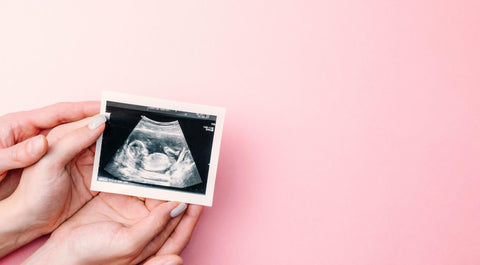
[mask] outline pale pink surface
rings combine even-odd
[[[65,100],[99,99],[102,89],[226,107],[227,113],[213,208],[206,209],[189,246],[182,255],[188,264],[480,264],[480,1],[346,1],[188,1],[80,1],[74,4],[62,1],[22,3],[18,1],[0,1],[0,85],[2,92],[0,112],[5,113]],[[38,248],[41,240],[2,260],[6,264],[16,264]]]

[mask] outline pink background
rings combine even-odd
[[[99,99],[103,89],[154,97],[227,107],[227,111],[213,208],[206,209],[189,246],[182,255],[187,264],[451,264],[480,264],[480,2],[475,0],[404,1],[370,0],[304,1],[300,0],[184,1],[0,1],[0,113],[29,109],[60,101]],[[17,264],[40,246],[42,239],[3,259],[3,264]]]

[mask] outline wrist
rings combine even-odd
[[[51,238],[46,241],[46,243],[40,247],[37,251],[21,264],[26,265],[33,265],[54,264],[75,265],[80,263],[75,261],[69,252],[65,250],[64,246],[62,244],[58,244],[56,240]]]
[[[32,226],[31,218],[25,210],[17,204],[12,203],[11,197],[0,201],[0,257],[2,257],[9,253],[39,237],[44,234],[41,229],[33,225]]]

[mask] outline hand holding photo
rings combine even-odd
[[[225,110],[217,107],[203,106],[135,96],[110,92],[103,92],[101,111],[110,117],[104,133],[97,142],[91,190],[124,194],[141,197],[145,197],[164,200],[172,200],[208,206],[212,205],[214,185],[224,118]]]

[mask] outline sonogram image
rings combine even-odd
[[[104,169],[113,176],[121,180],[140,183],[166,186],[178,188],[183,188],[202,183],[202,180],[198,171],[190,150],[178,121],[164,122],[155,121],[142,115],[140,120],[123,144],[115,153]]]

